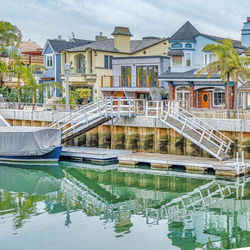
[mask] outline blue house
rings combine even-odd
[[[43,50],[44,62],[44,66],[48,69],[44,73],[43,77],[41,78],[40,83],[58,82],[58,83],[62,84],[61,77],[61,51],[65,49],[68,49],[85,45],[92,42],[88,40],[78,39],[73,38],[72,41],[68,41],[58,38],[60,39],[52,39],[54,40],[48,39],[46,42]],[[61,96],[61,91],[57,89],[52,91],[51,96],[53,97],[57,97]]]
[[[169,95],[169,100],[188,101],[191,108],[219,108],[225,106],[226,100],[225,92],[227,87],[226,87],[224,82],[220,80],[220,75],[213,75],[209,80],[205,74],[197,78],[196,74],[201,68],[216,60],[215,55],[209,52],[203,52],[202,50],[206,44],[214,44],[218,41],[224,40],[225,38],[204,34],[200,32],[188,21],[174,34],[169,39],[170,46],[168,54],[170,57],[170,66],[168,70],[161,74],[158,78],[168,87]],[[231,93],[229,100],[231,109],[233,106],[233,88],[234,84],[232,81],[229,88]],[[244,49],[240,41],[233,40],[233,46],[239,50]]]

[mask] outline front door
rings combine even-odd
[[[201,95],[201,108],[209,108],[209,92],[202,92]]]

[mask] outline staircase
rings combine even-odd
[[[227,153],[230,148],[231,140],[220,132],[212,127],[207,123],[205,121],[198,118],[179,106],[178,103],[172,102],[168,102],[161,110],[160,120],[165,124],[179,133],[191,141],[195,144],[203,149],[211,155],[220,160],[226,160],[230,158]]]
[[[82,108],[75,111],[70,112],[67,116],[53,123],[48,126],[50,128],[57,128],[61,130],[61,134],[62,142],[63,143],[74,138],[79,135],[88,131],[100,125],[113,118],[122,116],[126,116],[130,117],[134,115],[134,99],[110,99],[103,99],[86,105]]]

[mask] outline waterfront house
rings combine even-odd
[[[55,82],[62,83],[60,75],[61,75],[61,51],[65,49],[69,49],[72,48],[91,43],[91,41],[82,39],[76,39],[74,38],[69,41],[63,40],[59,35],[58,39],[48,39],[45,44],[43,49],[44,65],[47,69],[47,71],[44,71],[43,76],[41,79],[40,83],[44,83]],[[53,97],[57,97],[61,95],[60,90],[56,89],[56,90],[52,91],[51,96]]]
[[[168,51],[168,43],[166,38],[147,37],[140,40],[131,40],[132,33],[131,35],[129,28],[123,27],[115,27],[113,34],[114,38],[108,38],[101,34],[97,36],[95,42],[78,47],[64,50],[62,54],[62,80],[64,86],[65,82],[65,73],[64,64],[67,62],[71,64],[71,68],[69,78],[70,89],[73,90],[77,88],[91,88],[92,100],[96,100],[104,96],[101,89],[102,79],[110,79],[112,76],[112,68],[114,57],[135,57],[162,56],[166,56]]]
[[[203,67],[217,59],[212,53],[202,51],[206,44],[214,44],[224,39],[220,37],[204,34],[200,32],[188,21],[175,33],[169,38],[170,48],[168,55],[170,58],[170,65],[169,69],[162,73],[159,77],[163,85],[167,86],[168,90],[169,100],[188,101],[191,108],[218,108],[225,107],[227,86],[225,82],[220,79],[220,75],[213,75],[207,80],[207,75],[203,75],[197,77],[196,73]],[[233,108],[233,104],[234,82],[230,81],[230,90],[229,102],[230,108]],[[240,50],[244,49],[240,41],[233,40],[233,46]]]
[[[164,88],[161,86],[159,86],[158,75],[165,71],[169,68],[170,62],[169,57],[163,56],[131,56],[127,57],[114,57],[112,61],[112,77],[108,77],[108,79],[103,76],[102,79],[101,89],[104,95],[105,96],[110,97],[110,96],[131,98],[153,100],[161,100],[164,95]]]

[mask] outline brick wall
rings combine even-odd
[[[169,100],[171,101],[175,100],[175,86],[171,86],[170,84],[169,89]]]

